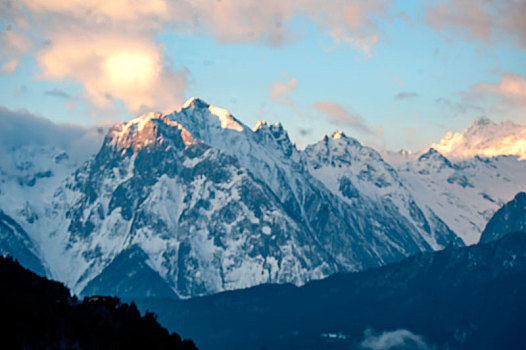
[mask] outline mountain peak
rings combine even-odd
[[[418,161],[424,161],[430,159],[439,159],[448,163],[450,163],[449,162],[445,156],[443,155],[438,151],[434,148],[432,147],[428,149],[428,151],[419,156]]]
[[[487,157],[493,157],[503,155],[512,155],[519,156],[520,159],[526,159],[526,127],[509,121],[502,122],[497,124],[486,117],[479,117],[461,133],[449,131],[439,142],[431,145],[434,148],[444,155],[453,158],[470,158],[477,155]]]
[[[242,123],[237,120],[228,110],[211,105],[198,97],[192,97],[183,104],[180,110],[177,110],[169,114],[170,118],[178,121],[187,128],[191,128],[191,125],[195,124],[199,124],[198,129],[204,128],[207,123],[210,127],[216,123],[216,119],[219,121],[221,129],[229,129],[241,132],[244,130]],[[199,130],[191,130],[194,132]],[[200,133],[196,133],[197,136]]]
[[[153,143],[157,143],[167,138],[171,139],[175,137],[182,145],[187,146],[196,142],[192,136],[180,123],[171,120],[166,116],[160,113],[155,113],[151,112],[137,118],[133,119],[127,123],[120,122],[114,125],[107,134],[107,140],[105,144],[110,145],[118,150],[128,150],[134,152]]]
[[[208,108],[210,105],[199,97],[190,97],[182,106],[183,110],[184,109],[192,107],[197,108]]]
[[[495,124],[492,120],[485,116],[481,116],[481,117],[476,118],[470,126],[470,128],[475,126],[479,126],[495,125]]]
[[[268,128],[268,124],[266,120],[261,120],[260,122],[259,120],[253,128],[252,131],[255,132],[264,128]]]
[[[343,138],[347,138],[347,137],[343,131],[336,131],[331,134],[331,138],[335,140]]]

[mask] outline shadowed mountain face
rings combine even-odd
[[[498,210],[488,223],[481,236],[480,242],[485,243],[502,238],[505,235],[511,233],[526,233],[526,192],[522,192],[517,194],[513,200],[505,204],[502,208]]]
[[[27,268],[41,276],[45,276],[45,270],[38,256],[35,248],[29,237],[22,227],[17,222],[0,210],[0,256],[16,256],[21,265]]]
[[[510,234],[497,241],[463,248],[449,248],[439,252],[418,255],[395,264],[354,274],[338,274],[323,280],[311,282],[300,288],[290,285],[267,285],[182,301],[150,299],[140,301],[139,306],[158,312],[161,323],[170,329],[176,328],[184,335],[192,338],[201,349],[349,349],[358,348],[370,341],[368,334],[373,330],[391,335],[404,334],[422,342],[422,348],[474,349],[521,348],[526,347],[524,315],[526,311],[526,235]]]
[[[47,280],[25,269],[12,259],[0,257],[0,274],[2,281],[0,289],[0,307],[3,319],[2,334],[2,348],[7,349],[169,349],[192,350],[196,349],[191,341],[183,340],[175,333],[170,334],[158,324],[152,313],[141,316],[135,305],[121,304],[117,298],[97,297],[87,298],[81,302],[70,296],[70,291],[60,283]]]

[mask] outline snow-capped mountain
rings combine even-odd
[[[309,172],[322,182],[332,192],[351,207],[361,225],[367,225],[367,239],[370,243],[375,238],[395,246],[397,241],[402,246],[407,246],[408,242],[403,242],[404,236],[400,236],[400,232],[412,233],[416,243],[420,246],[421,251],[427,245],[436,250],[451,244],[458,244],[456,235],[427,207],[421,208],[417,205],[411,193],[403,183],[394,169],[384,161],[380,154],[372,148],[363,146],[355,139],[348,137],[341,131],[325,137],[320,141],[306,148],[304,153],[309,165]],[[385,227],[389,227],[391,231],[386,236]],[[396,218],[394,223],[392,218]]]
[[[373,188],[385,188],[378,196],[365,195],[353,200],[333,191],[310,172],[316,152],[303,153],[297,150],[280,124],[269,125],[261,121],[254,129],[248,128],[226,111],[209,105],[200,99],[190,99],[181,109],[169,114],[150,113],[127,123],[120,123],[111,128],[98,154],[74,172],[56,192],[53,201],[53,221],[58,223],[47,239],[47,249],[42,249],[43,259],[49,263],[52,277],[65,282],[76,291],[118,293],[110,275],[133,276],[132,285],[139,279],[166,286],[141,292],[149,295],[163,293],[170,289],[181,298],[268,283],[302,283],[340,271],[351,271],[384,264],[418,252],[436,249],[462,242],[434,215],[429,221],[396,178],[392,173],[381,184],[375,168],[394,173],[375,151],[357,146],[349,149],[355,163],[370,167],[361,169],[359,185],[374,181]],[[396,190],[387,190],[389,180],[395,184]],[[118,289],[132,295],[124,285]],[[396,209],[400,202],[404,208]]]
[[[430,146],[435,149],[447,157],[453,159],[457,158],[462,159],[473,157],[477,155],[487,157],[492,157],[502,155],[515,155],[522,159],[526,159],[526,126],[519,125],[509,121],[502,122],[497,124],[485,117],[480,117],[473,122],[468,128],[461,133],[448,132],[441,141]]]
[[[507,196],[513,196],[526,180],[519,178],[526,162],[513,157],[477,158],[454,163],[432,150],[416,159],[407,153],[398,156],[395,169],[377,152],[338,131],[301,151],[296,148],[281,124],[261,122],[251,129],[223,109],[210,105],[198,98],[191,98],[179,109],[167,114],[150,113],[125,123],[117,123],[110,129],[97,153],[86,161],[80,157],[69,157],[61,145],[18,147],[1,160],[0,207],[25,230],[33,246],[29,247],[41,260],[49,277],[64,282],[77,293],[118,295],[131,298],[149,296],[188,297],[247,287],[263,283],[293,283],[297,285],[341,271],[355,271],[392,262],[413,254],[476,241],[487,219]],[[504,187],[492,189],[486,186],[496,181]],[[5,159],[15,160],[16,166],[7,166]]]
[[[13,112],[0,108],[0,121],[2,126],[0,130],[0,206],[2,233],[0,246],[4,246],[3,254],[13,255],[25,266],[42,275],[50,272],[50,266],[43,257],[42,251],[51,249],[50,254],[54,247],[48,244],[48,236],[57,223],[53,221],[52,200],[54,192],[73,171],[87,160],[100,146],[104,132],[104,127],[84,127],[66,124],[55,124],[45,119],[34,116],[26,112]]]
[[[518,192],[526,190],[526,160],[519,151],[526,142],[526,129],[510,122],[496,124],[486,118],[478,118],[457,138],[463,142],[452,143],[450,148],[446,153],[451,155],[451,158],[432,148],[421,154],[399,153],[392,153],[385,155],[390,163],[394,165],[400,177],[413,195],[419,206],[431,208],[466,244],[473,244],[478,242],[482,231],[488,221],[499,208],[514,197]],[[498,155],[506,152],[501,144],[508,144],[510,150],[516,150],[515,155]],[[476,150],[480,148],[481,155],[475,155],[465,150]],[[487,150],[494,150],[493,154]],[[486,152],[488,157],[483,156]]]
[[[71,176],[57,192],[54,201],[58,210],[59,230],[51,239],[61,248],[61,257],[70,263],[56,267],[52,277],[65,281],[79,292],[116,258],[130,249],[141,250],[148,258],[147,264],[181,297],[186,297],[245,287],[266,282],[302,282],[309,279],[322,277],[337,270],[337,266],[304,223],[291,217],[273,192],[238,163],[238,159],[195,138],[171,116],[152,113],[126,123],[117,124],[109,132],[99,153]],[[128,264],[122,274],[136,274],[136,266]],[[208,112],[209,123],[216,122],[218,117]]]

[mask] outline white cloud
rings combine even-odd
[[[411,350],[429,350],[431,349],[422,336],[417,335],[406,329],[400,329],[393,331],[387,331],[377,334],[376,334],[370,329],[365,331],[365,338],[361,344],[362,349],[375,350],[406,349]]]

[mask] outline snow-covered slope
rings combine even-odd
[[[487,157],[492,157],[502,155],[515,155],[522,159],[526,159],[526,126],[518,125],[510,121],[507,121],[497,124],[485,117],[480,117],[473,122],[468,128],[461,133],[448,132],[441,141],[430,146],[449,158],[470,158],[477,155]]]
[[[56,191],[49,212],[40,227],[49,227],[46,238],[38,242],[52,277],[65,282],[76,291],[117,292],[106,282],[119,273],[130,277],[130,286],[149,279],[153,285],[162,281],[180,297],[188,297],[260,284],[289,282],[299,284],[340,271],[351,271],[384,264],[421,251],[427,251],[462,242],[429,210],[420,210],[393,170],[372,150],[352,143],[342,144],[360,167],[339,169],[342,180],[359,183],[361,198],[349,198],[350,184],[342,193],[315,170],[313,164],[321,151],[316,145],[308,152],[298,152],[281,125],[261,122],[251,130],[226,111],[209,105],[200,99],[191,99],[180,109],[168,114],[151,113],[126,123],[116,124],[109,132],[98,154],[74,172]],[[121,261],[129,256],[138,258],[127,264]],[[119,290],[134,295],[126,286],[118,286]],[[143,292],[153,294],[162,292],[149,290]]]
[[[151,113],[128,123],[117,124],[109,132],[98,155],[75,172],[57,192],[54,201],[59,214],[56,219],[61,222],[51,240],[61,253],[45,257],[54,266],[53,277],[62,280],[79,292],[123,251],[135,246],[148,256],[147,264],[163,278],[180,297],[186,297],[245,287],[267,282],[288,282],[301,283],[309,279],[322,277],[337,270],[336,265],[304,224],[290,217],[276,196],[261,182],[239,164],[237,158],[196,139],[179,123],[164,115]],[[129,264],[123,274],[135,274],[135,267]]]
[[[346,136],[343,132],[339,131],[327,136],[317,143],[306,148],[305,153],[308,160],[310,172],[326,185],[328,189],[337,194],[340,198],[351,206],[359,219],[367,218],[374,223],[368,227],[368,237],[376,236],[385,243],[389,240],[393,240],[392,244],[396,245],[397,233],[405,231],[408,235],[412,235],[417,242],[423,239],[422,245],[428,245],[435,250],[443,248],[448,245],[459,243],[457,237],[429,207],[420,208],[416,203],[411,193],[403,183],[394,169],[384,161],[380,154],[370,147],[363,146],[355,139]],[[393,231],[385,235],[385,227],[390,227]],[[407,243],[398,242],[402,247]],[[394,222],[389,221],[395,218]]]
[[[60,145],[23,145],[9,148],[8,155],[0,159],[0,207],[26,231],[49,276],[64,282],[76,292],[122,295],[126,297],[163,296],[191,297],[266,283],[290,282],[298,285],[340,271],[354,271],[385,264],[418,252],[475,242],[488,217],[525,184],[524,161],[508,156],[485,159],[477,157],[453,163],[433,150],[417,157],[407,153],[397,155],[394,168],[376,151],[339,132],[301,151],[296,148],[281,124],[260,122],[253,128],[249,128],[224,109],[212,106],[197,98],[192,98],[171,114],[150,113],[126,123],[118,123],[110,129],[97,153],[90,158],[70,157]]]
[[[41,276],[45,276],[45,269],[31,240],[27,234],[17,222],[0,210],[0,256],[10,256],[15,257],[22,266],[33,271]]]
[[[431,208],[466,244],[477,243],[486,224],[495,212],[505,203],[511,200],[518,192],[526,190],[526,159],[524,159],[523,146],[526,142],[526,128],[509,122],[496,124],[486,118],[478,118],[461,134],[448,133],[438,145],[439,149],[431,148],[424,153],[412,154],[406,152],[392,153],[386,155],[390,163],[394,165],[400,177],[412,193],[419,206]],[[508,153],[515,155],[504,155]]]

